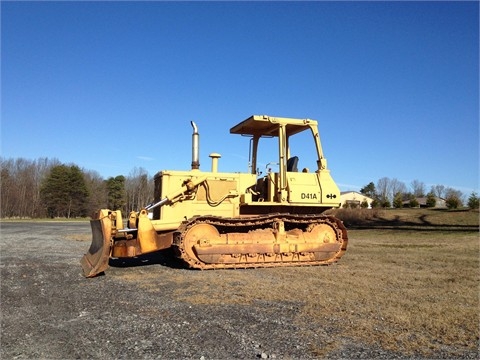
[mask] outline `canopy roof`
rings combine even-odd
[[[316,126],[318,121],[307,119],[297,119],[291,118],[273,117],[265,115],[253,115],[230,129],[231,134],[251,135],[270,136],[278,136],[278,130],[281,125],[286,125],[286,135],[289,136],[300,132],[310,128],[310,126]]]

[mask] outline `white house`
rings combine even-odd
[[[367,201],[369,209],[370,207],[371,209],[371,204],[373,200],[373,199],[361,193],[354,191],[343,191],[345,192],[341,192],[340,198],[341,202],[341,207],[344,207],[344,204],[351,206],[355,206],[359,208],[362,203],[362,202]]]

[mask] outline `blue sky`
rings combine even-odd
[[[247,171],[248,139],[228,133],[231,127],[253,114],[318,119],[323,149],[333,176],[342,190],[356,190],[383,177],[396,178],[408,186],[415,178],[428,186],[439,184],[458,189],[467,194],[479,187],[479,2],[107,2],[15,2],[1,1],[1,153],[3,157],[34,159],[48,157],[96,171],[104,177],[129,174],[135,167],[143,167],[151,175],[162,169],[188,170],[191,162],[191,119],[198,124],[200,135],[201,169],[210,169],[209,152],[221,153],[219,171]],[[314,160],[303,148],[298,150],[301,167]],[[276,160],[276,153],[266,147],[262,164]]]

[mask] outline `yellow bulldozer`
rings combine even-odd
[[[125,220],[119,210],[100,209],[91,219],[92,242],[88,251],[80,261],[85,277],[93,277],[108,269],[110,258],[130,258],[170,248],[173,252],[187,267],[197,269],[249,268],[330,264],[340,259],[346,250],[348,238],[346,228],[339,219],[323,214],[326,210],[340,206],[340,191],[331,176],[323,153],[316,120],[253,115],[230,129],[230,133],[250,137],[249,172],[226,173],[217,171],[220,154],[211,153],[211,171],[205,172],[200,170],[199,157],[199,135],[197,125],[193,122],[191,171],[163,170],[154,176],[154,201],[140,210],[131,212]],[[308,168],[298,171],[298,156],[292,156],[290,146],[294,137],[309,130],[312,136],[308,138],[315,145],[316,169],[312,172]],[[259,144],[268,138],[276,140],[278,152],[274,170],[270,168],[264,173],[260,171]]]

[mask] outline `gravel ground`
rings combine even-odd
[[[136,262],[126,269],[121,261],[112,264],[105,276],[89,279],[82,277],[79,260],[89,246],[90,228],[88,222],[2,222],[1,227],[1,342],[0,359],[76,359],[81,358],[124,359],[150,358],[173,359],[192,359],[267,358],[271,359],[354,358],[409,358],[401,354],[387,351],[370,344],[368,346],[342,337],[342,324],[329,321],[321,327],[307,321],[301,322],[298,315],[302,302],[300,293],[297,301],[271,301],[262,295],[269,288],[251,289],[259,296],[244,300],[241,290],[252,278],[283,281],[279,269],[235,270],[225,271],[196,271],[179,268],[160,255]],[[335,270],[339,265],[315,268],[320,272]],[[225,285],[228,290],[223,293],[217,289]]]

